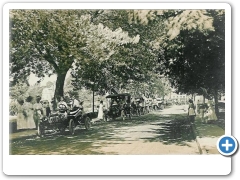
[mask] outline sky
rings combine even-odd
[[[57,75],[55,74],[51,76],[50,77],[46,76],[43,79],[40,84],[40,86],[46,86],[46,83],[49,82],[49,81],[54,83],[55,81],[56,83]],[[30,86],[32,86],[41,78],[36,77],[35,74],[31,73],[29,77],[29,82]],[[70,77],[70,72],[69,70],[66,76],[66,78]]]

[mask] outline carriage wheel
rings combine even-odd
[[[39,123],[38,126],[37,133],[39,137],[40,135],[40,137],[44,135],[45,133],[44,126]]]
[[[69,124],[69,130],[71,135],[74,135],[75,131],[75,124],[73,120],[74,119],[70,119]]]
[[[91,119],[88,117],[86,117],[85,120],[84,124],[85,122],[85,126],[86,130],[89,130],[91,127]]]

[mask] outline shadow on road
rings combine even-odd
[[[159,128],[155,129],[154,130],[154,134],[155,132],[156,136],[151,138],[143,138],[146,140],[152,142],[162,142],[165,144],[171,144],[186,145],[185,142],[188,141],[192,141],[196,138],[194,133],[193,128],[186,116],[182,115],[169,115],[168,118],[169,120],[155,124],[159,126]]]
[[[103,122],[99,122],[93,125],[91,129],[87,130],[83,127],[77,128],[73,136],[67,131],[63,134],[52,131],[48,132],[43,138],[39,138],[35,135],[16,139],[10,141],[10,154],[102,154],[97,150],[107,144],[127,144],[135,140],[134,134],[139,141],[141,139],[150,142],[161,142],[165,144],[171,144],[186,145],[185,142],[194,140],[194,135],[186,115],[161,115],[152,113],[142,116],[124,120],[120,119],[116,119],[115,121]]]

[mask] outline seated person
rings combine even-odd
[[[68,110],[68,106],[63,97],[60,97],[60,101],[58,102],[57,107],[59,112],[64,113],[64,117],[62,118],[67,119]]]
[[[68,106],[63,97],[60,97],[60,101],[58,102],[57,107],[60,112],[66,112],[68,110]]]
[[[47,117],[46,116],[48,117],[49,116],[51,112],[49,102],[48,100],[45,100],[41,102],[42,104],[43,112],[43,116]]]
[[[78,109],[79,107],[80,109],[80,102],[73,96],[73,97],[71,101],[71,110],[74,111]]]
[[[118,104],[116,100],[113,100],[111,105],[114,106],[118,105]]]

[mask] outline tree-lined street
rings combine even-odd
[[[21,139],[20,132],[18,135],[10,134],[10,154],[109,154],[130,154],[134,155],[139,154],[143,155],[158,154],[202,154],[203,150],[196,140],[196,137],[192,127],[187,120],[186,113],[183,109],[183,106],[178,106],[176,105],[161,111],[155,111],[140,117],[135,117],[131,120],[127,120],[123,121],[118,119],[116,121],[106,122],[95,122],[89,132],[80,127],[76,131],[76,135],[72,136],[67,133],[63,136],[57,132],[49,131],[44,138],[39,138],[36,134],[36,130],[29,130],[25,132],[22,132],[23,137]],[[215,129],[210,126],[212,125],[205,125],[209,127],[207,131],[212,128],[213,132],[209,134],[200,129],[201,132],[204,132],[202,141],[207,139],[208,147],[204,147],[210,149],[210,154],[216,154],[218,153],[215,146],[216,140],[220,135],[224,134],[224,130],[214,125]]]
[[[14,9],[9,11],[10,21],[10,60],[9,64],[10,72],[10,115],[14,116],[18,128],[16,133],[10,134],[10,154],[203,154],[197,138],[196,131],[205,129],[210,138],[212,134],[217,137],[225,131],[216,131],[208,122],[215,124],[225,121],[225,11],[220,9],[194,10],[54,10],[20,10]],[[38,132],[26,137],[21,137],[21,133],[27,132],[31,128],[36,128]],[[41,87],[41,82],[54,75],[57,79]],[[188,121],[190,116],[193,120],[196,114],[196,123]],[[39,78],[36,82],[32,83],[30,77]],[[90,119],[93,123],[93,127],[89,131]],[[84,124],[85,128],[83,126],[79,128],[78,124]],[[126,116],[134,116],[131,120]],[[209,150],[213,154],[217,152]]]

